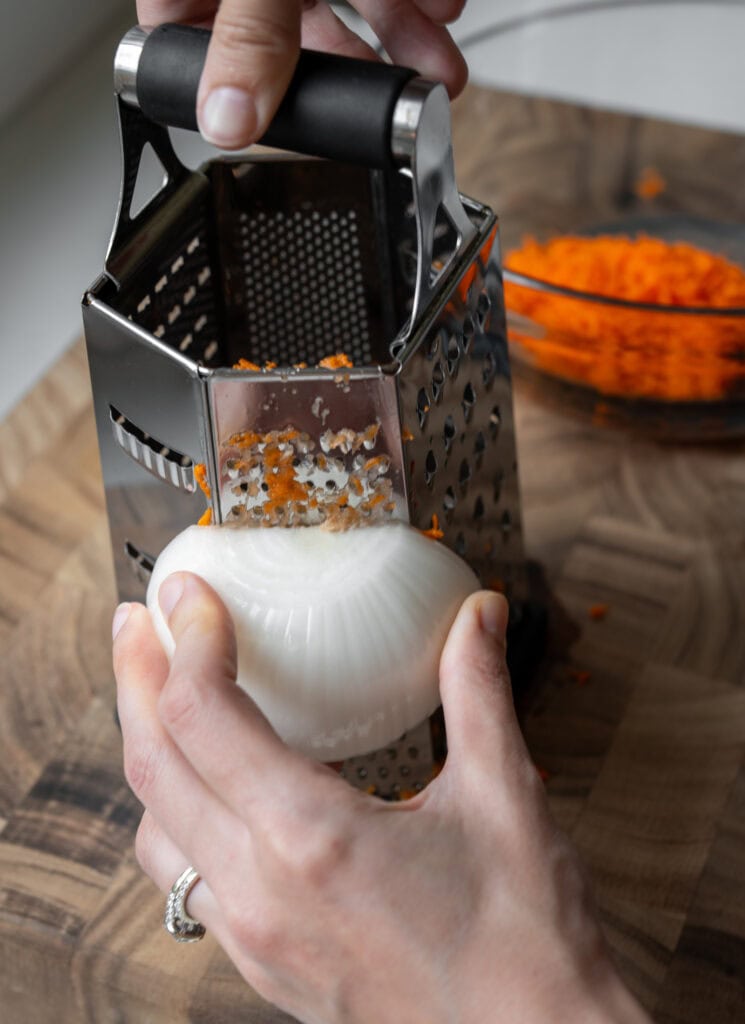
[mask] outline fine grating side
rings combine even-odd
[[[270,361],[289,366],[301,360],[312,365],[335,351],[343,350],[356,365],[366,365],[373,361],[356,212],[352,210],[310,211],[295,210],[292,214],[260,211],[254,215],[244,212],[239,215],[240,244],[247,310],[246,343],[254,361],[260,364]]]

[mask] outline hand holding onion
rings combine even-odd
[[[231,620],[213,590],[196,576],[180,572],[160,588],[160,604],[175,645],[170,667],[145,608],[125,605],[116,614],[114,656],[127,778],[146,808],[136,843],[141,865],[165,894],[188,863],[203,876],[189,897],[188,912],[203,922],[256,991],[308,1024],[342,1024],[506,1020],[647,1021],[620,981],[604,946],[573,851],[550,819],[542,785],[526,751],[515,717],[504,658],[505,601],[496,594],[479,593],[467,598],[451,628],[440,663],[440,688],[450,749],[444,769],[428,788],[406,803],[388,804],[355,790],[329,769],[284,745],[250,698],[236,686],[236,646]]]
[[[320,761],[335,761],[381,748],[424,720],[439,705],[438,664],[447,633],[464,598],[479,588],[477,576],[457,554],[401,522],[335,533],[316,526],[293,529],[258,529],[194,526],[179,534],[158,557],[146,599],[160,640],[170,656],[175,645],[156,598],[162,583],[173,571],[186,570],[198,574],[218,592],[233,619],[237,640],[237,682],[247,691],[285,742]]]

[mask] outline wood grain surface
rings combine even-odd
[[[745,1012],[745,444],[664,446],[588,424],[529,393],[517,380],[515,395],[524,523],[528,552],[548,582],[551,612],[550,652],[520,701],[524,729],[535,760],[546,773],[551,809],[581,851],[590,873],[608,937],[629,985],[661,1024],[741,1024]],[[109,633],[114,591],[84,349],[78,343],[0,427],[0,1017],[5,1024],[223,1024],[289,1021],[249,991],[212,939],[185,948],[173,943],[161,927],[163,899],[137,869],[131,845],[141,809],[123,782],[119,736],[114,722]],[[670,183],[662,207],[744,221],[745,139],[471,88],[456,110],[455,137],[461,187],[501,210],[508,247],[527,230],[563,230],[614,216],[633,205],[633,181],[642,167],[654,163]],[[587,610],[599,602],[609,607],[604,620],[593,620]]]

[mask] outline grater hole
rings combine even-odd
[[[430,399],[426,388],[420,388],[417,397],[416,412],[420,428],[423,429],[426,423],[428,414],[430,410]]]
[[[513,526],[511,514],[509,510],[505,509],[502,514],[500,523],[503,538],[506,542],[508,538]]]
[[[483,500],[481,496],[479,495],[476,500],[474,506],[473,515],[473,519],[478,522],[482,520],[484,516],[485,508]]]
[[[448,340],[446,351],[446,358],[447,370],[450,377],[455,378],[459,365],[461,353],[459,342],[455,335],[451,335]]]
[[[464,352],[469,356],[472,352],[475,331],[475,327],[473,319],[469,313],[464,318],[462,327]]]
[[[456,429],[454,420],[451,414],[447,414],[443,428],[443,436],[446,452],[449,454],[456,435]]]
[[[457,499],[452,487],[448,485],[444,495],[442,504],[444,512],[449,516],[454,510],[457,504]]]
[[[496,473],[493,480],[493,500],[495,504],[500,501],[504,475],[503,469],[499,468]]]
[[[193,470],[193,461],[189,456],[174,449],[153,438],[110,404],[109,416],[114,438],[124,453],[150,473],[181,489],[191,493],[196,489]]]
[[[468,460],[464,458],[459,466],[458,480],[461,490],[465,493],[470,479],[472,475],[472,472],[470,464]]]
[[[476,394],[472,384],[470,382],[465,385],[461,404],[466,425],[470,422],[472,415],[474,406],[476,402]]]
[[[462,532],[459,532],[454,542],[454,551],[461,557],[465,557],[466,551],[466,543],[465,538]]]
[[[137,580],[144,585],[147,585],[151,577],[155,562],[155,558],[139,549],[133,544],[129,540],[125,540],[124,549],[125,556],[130,567]]]
[[[479,431],[476,436],[474,443],[474,454],[477,460],[477,464],[479,464],[483,456],[483,454],[486,448],[486,441],[483,432]]]
[[[501,423],[501,414],[499,404],[492,407],[489,418],[489,432],[492,440],[496,440],[498,435]]]
[[[495,357],[493,353],[490,352],[486,354],[482,368],[482,381],[487,389],[491,386],[495,378],[497,365]]]
[[[439,403],[444,388],[445,378],[445,372],[441,362],[438,360],[433,370],[432,383],[432,392],[435,403]]]
[[[482,292],[478,298],[477,305],[476,315],[480,326],[483,328],[485,324],[491,308],[491,300],[487,292]]]
[[[438,467],[437,459],[431,448],[428,452],[425,460],[424,473],[425,484],[431,488],[434,482]]]

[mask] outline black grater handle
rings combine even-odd
[[[259,142],[278,148],[382,169],[392,164],[391,135],[394,109],[404,87],[417,74],[414,70],[382,63],[305,50],[301,50],[295,73],[271,125]],[[131,94],[146,117],[159,124],[196,130],[196,97],[211,35],[210,31],[182,25],[168,24],[153,29],[144,38],[136,67],[136,80]]]

